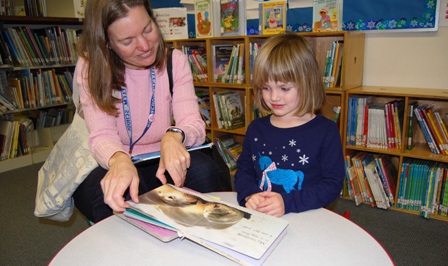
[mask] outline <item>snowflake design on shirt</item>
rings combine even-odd
[[[293,139],[289,141],[289,146],[293,147],[294,146],[296,145],[296,141]]]
[[[302,163],[302,165],[305,165],[305,163],[309,163],[308,161],[309,157],[306,157],[305,153],[304,155],[299,157],[300,158],[299,163]]]
[[[285,162],[288,160],[288,156],[287,155],[283,155],[282,157],[282,161]]]

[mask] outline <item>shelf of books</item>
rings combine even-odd
[[[346,98],[346,113],[343,118],[347,127],[343,139],[345,146],[348,191],[346,197],[354,199],[356,204],[364,202],[374,207],[385,209],[389,208],[418,215],[427,218],[433,218],[448,221],[447,213],[448,207],[448,190],[445,189],[448,170],[448,93],[444,90],[385,87],[368,87],[364,86],[347,91]]]
[[[0,16],[2,23],[0,31],[0,172],[6,171],[44,161],[51,150],[55,142],[70,122],[73,116],[73,108],[71,104],[72,82],[74,67],[77,60],[76,45],[81,29],[81,20],[72,18],[55,18],[28,16]]]
[[[216,143],[222,138],[233,136],[234,141],[239,144],[243,143],[246,128],[253,119],[267,114],[261,114],[254,104],[253,100],[252,73],[252,65],[258,51],[269,35],[253,35],[249,36],[225,36],[205,38],[169,40],[169,45],[183,51],[189,58],[197,93],[200,101],[202,112],[209,115],[209,121],[204,118],[210,138]],[[312,45],[320,68],[322,77],[326,82],[327,100],[325,105],[320,111],[323,115],[335,121],[340,128],[341,138],[345,132],[345,126],[343,117],[345,113],[346,91],[362,85],[362,78],[364,59],[364,33],[350,32],[336,31],[338,32],[312,32],[296,33],[306,37]],[[227,164],[232,165],[233,161]]]

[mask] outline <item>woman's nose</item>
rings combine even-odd
[[[139,36],[137,39],[137,48],[142,51],[147,51],[149,49],[148,40],[143,36]]]

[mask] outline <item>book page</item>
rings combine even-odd
[[[140,196],[140,203],[129,202],[133,208],[142,212],[152,217],[177,229],[179,233],[188,238],[199,238],[233,250],[259,260],[288,225],[287,221],[282,219],[246,209],[241,207],[203,197],[198,193],[168,185],[164,185]]]

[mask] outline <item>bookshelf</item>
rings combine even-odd
[[[5,32],[14,33],[23,33],[11,43],[16,49],[22,44],[22,60],[15,59],[15,55],[11,54],[11,61],[3,60],[0,64],[0,73],[2,77],[0,91],[9,93],[14,89],[10,80],[14,78],[22,80],[21,87],[27,95],[31,95],[32,102],[27,105],[18,104],[14,110],[0,111],[1,119],[14,119],[52,109],[65,109],[69,122],[74,110],[70,104],[71,98],[71,84],[68,73],[73,73],[77,58],[74,46],[82,26],[82,20],[75,18],[67,18],[24,16],[0,16],[1,23],[0,27],[3,37]],[[32,130],[28,132],[27,137],[31,149],[30,153],[16,157],[10,157],[0,161],[0,173],[25,166],[45,161],[54,144],[66,129],[68,124]],[[56,36],[54,44],[59,46],[53,46],[46,57],[41,49],[36,41],[38,35],[44,36],[45,29],[54,29]],[[11,44],[4,37],[0,42],[11,49]],[[19,99],[24,100],[24,93]],[[35,37],[33,43],[30,36]],[[68,39],[69,31],[72,38]],[[61,80],[62,76],[66,81]],[[65,71],[68,76],[64,76]]]
[[[213,141],[218,137],[228,134],[232,134],[237,142],[243,142],[247,126],[254,119],[253,88],[251,82],[251,65],[250,61],[251,55],[250,49],[252,43],[257,43],[261,45],[270,36],[264,35],[253,35],[249,36],[239,36],[217,37],[194,39],[181,39],[168,41],[169,45],[180,50],[184,46],[196,46],[205,47],[207,52],[207,58],[208,82],[195,82],[196,89],[202,91],[208,91],[211,96],[216,93],[227,91],[236,92],[240,93],[244,109],[245,126],[243,127],[230,130],[218,127],[217,115],[215,107],[217,101],[210,97],[210,107],[211,125],[206,127],[209,136]],[[337,122],[340,130],[341,140],[345,130],[344,118],[346,106],[346,91],[362,85],[364,57],[364,46],[365,34],[357,32],[316,32],[296,33],[307,38],[313,46],[318,63],[323,77],[326,61],[326,57],[327,51],[331,49],[333,41],[344,41],[345,47],[342,68],[342,79],[341,84],[333,88],[326,88],[327,100],[320,113],[333,120],[335,116],[334,108],[339,107],[341,111]],[[243,78],[241,83],[227,83],[213,80],[213,69],[214,65],[213,48],[221,45],[244,46],[243,59]]]
[[[374,148],[363,145],[350,143],[349,139],[351,135],[348,130],[343,136],[343,143],[345,143],[345,154],[352,154],[358,152],[363,152],[380,156],[386,155],[390,157],[392,162],[397,170],[396,176],[392,176],[396,181],[396,190],[394,196],[395,203],[390,209],[422,216],[421,205],[424,205],[430,172],[421,172],[414,176],[421,179],[420,187],[415,187],[415,194],[406,193],[401,189],[405,187],[405,182],[410,177],[408,165],[414,165],[433,166],[438,163],[441,169],[448,169],[448,155],[440,154],[436,154],[431,151],[426,141],[423,131],[414,117],[414,119],[411,127],[409,114],[411,102],[412,104],[433,106],[433,110],[439,110],[444,120],[447,121],[448,105],[448,94],[447,90],[416,88],[394,87],[368,86],[361,86],[347,91],[346,92],[345,106],[349,106],[350,99],[357,97],[371,97],[373,103],[385,103],[397,100],[403,102],[403,111],[399,118],[399,125],[402,133],[397,136],[401,141],[401,146],[395,147]],[[436,213],[429,214],[429,218],[448,221],[448,217]],[[350,108],[346,108],[342,123],[346,124],[350,123],[349,119],[350,113],[348,113]],[[412,138],[412,144],[409,150],[407,142],[410,135]],[[432,193],[440,195],[441,188]],[[436,196],[435,201],[440,200],[439,196]],[[442,184],[443,180],[439,183]]]

